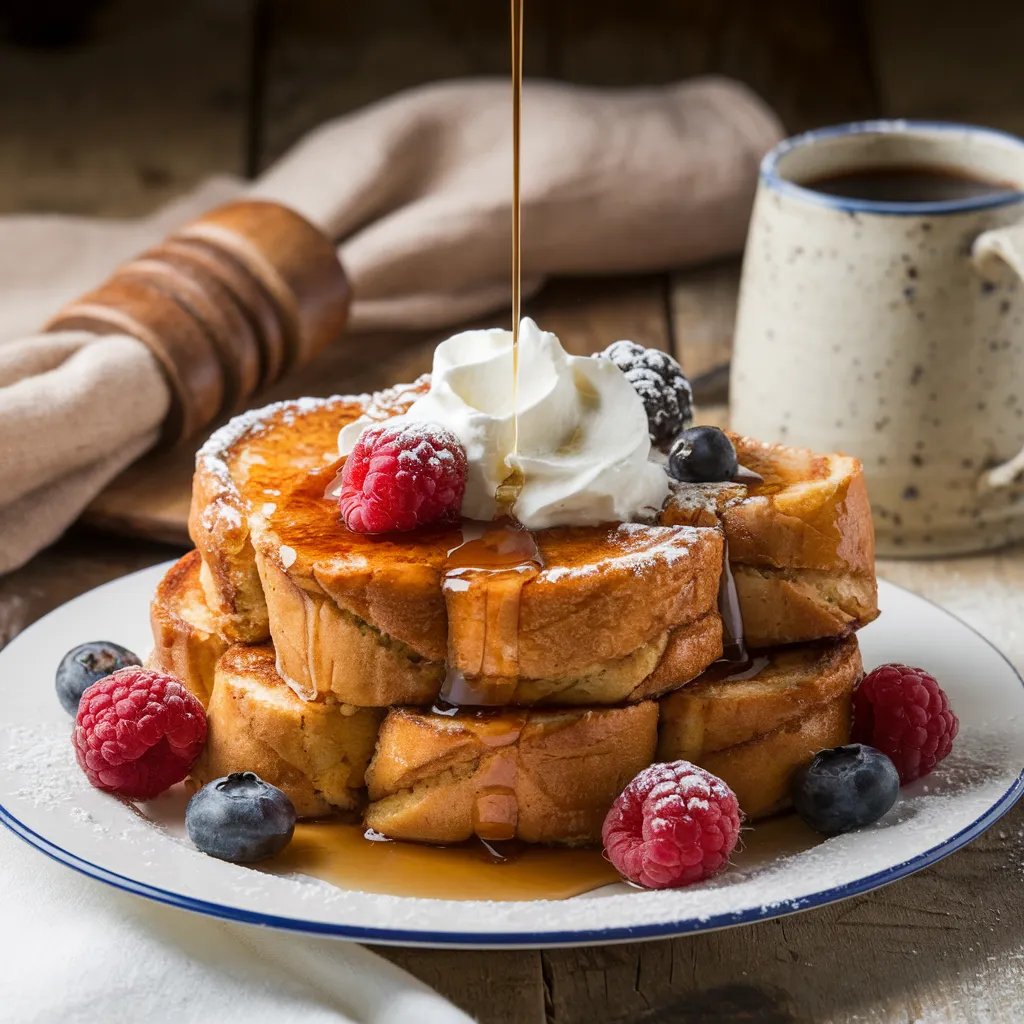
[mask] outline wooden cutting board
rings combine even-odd
[[[691,379],[701,377],[710,385],[696,396],[702,402],[701,421],[723,424],[724,375],[719,368],[727,364],[730,352],[738,267],[733,261],[683,274],[595,280],[565,279],[551,282],[529,305],[525,311],[547,330],[557,333],[566,349],[576,354],[590,354],[623,337],[651,347],[675,351]],[[208,434],[169,453],[144,458],[127,469],[94,500],[82,518],[91,525],[117,533],[179,544],[188,544],[187,523],[195,452]],[[347,336],[256,401],[255,405],[304,395],[321,396],[377,390],[392,383],[411,380],[429,370],[435,345],[455,330]],[[465,327],[500,325],[501,316]]]

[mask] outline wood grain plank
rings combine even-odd
[[[882,109],[890,116],[934,118],[977,123],[1024,134],[1024,64],[1021,60],[1021,45],[1024,38],[1024,5],[996,0],[978,0],[968,9],[953,0],[868,0],[867,6]]]
[[[45,614],[82,593],[111,580],[160,562],[180,556],[185,547],[137,541],[130,541],[77,527],[54,545],[37,555],[25,566],[0,578],[0,648]],[[63,652],[54,652],[55,659]]]
[[[614,0],[594,0],[587,4],[557,3],[553,16],[558,26],[558,76],[599,86],[666,82],[698,74],[723,73],[747,83],[774,108],[790,131],[872,115],[878,107],[860,0],[837,0],[826,5],[815,0],[788,0],[783,4],[765,4],[755,0],[703,0],[682,4],[668,0],[635,0],[627,5]]]
[[[566,350],[574,354],[585,355],[602,350],[616,340],[629,339],[643,345],[668,351],[672,347],[667,312],[667,278],[659,274],[634,277],[595,279],[576,278],[552,280],[525,308],[526,314],[534,318],[541,328],[557,334]]]
[[[566,0],[533,0],[526,8],[525,73],[602,86],[666,83],[698,74],[730,73],[759,92],[792,130],[876,114],[878,105],[859,0],[839,0],[825,5],[815,0],[790,0],[784,5],[764,5],[754,0],[700,0],[682,5],[672,0],[596,0],[585,5]],[[468,4],[463,0],[382,0],[372,5],[328,4],[313,0],[271,0],[271,26],[267,56],[264,164],[324,119],[342,114],[407,87],[442,78],[508,74],[508,8],[506,4]]]
[[[731,357],[740,273],[739,258],[678,272],[671,277],[670,306],[674,351],[691,381],[727,365]]]
[[[376,952],[407,970],[451,1000],[480,1024],[545,1024],[545,992],[541,975],[541,955],[539,951],[448,951],[386,947],[371,947]]]
[[[272,23],[267,58],[264,164],[281,153],[301,135],[328,118],[335,117],[406,88],[441,79],[488,75],[508,75],[510,66],[509,7],[505,3],[467,4],[461,0],[425,0],[416,4],[400,0],[379,0],[372,4],[334,4],[311,0],[271,0]],[[531,76],[547,73],[548,39],[545,4],[530,4],[524,23],[524,72]]]
[[[87,46],[42,51],[0,43],[0,139],[0,211],[126,215],[143,214],[217,170],[238,173],[243,170],[246,67],[251,0],[223,0],[218,4],[189,0],[171,5],[138,4],[128,0],[112,0],[101,8]]]

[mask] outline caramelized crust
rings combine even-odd
[[[711,613],[687,626],[678,628],[669,634],[663,654],[655,670],[635,688],[629,696],[630,701],[659,697],[694,679],[710,664],[722,656],[722,621],[718,613]]]
[[[816,706],[803,717],[791,720],[770,733],[759,736],[743,744],[702,755],[699,762],[702,767],[721,778],[732,788],[747,819],[756,819],[777,813],[789,807],[791,802],[789,792],[794,774],[819,751],[848,743],[850,738],[851,698],[847,695],[829,703]]]
[[[720,679],[718,666],[690,685],[662,699],[657,757],[661,760],[687,759],[722,777],[736,792],[741,807],[749,818],[775,812],[788,803],[788,789],[793,773],[819,750],[849,742],[852,693],[864,673],[856,637],[835,641],[823,641],[785,648],[760,656],[753,665],[760,668],[750,679]]]
[[[623,708],[538,711],[461,712],[450,717],[403,708],[392,710],[383,723],[375,755],[366,774],[371,802],[364,818],[368,826],[392,838],[438,843],[460,842],[476,834],[489,839],[514,837],[528,842],[579,845],[599,842],[604,817],[616,797],[637,772],[651,763],[655,752],[658,704],[649,701]],[[495,828],[509,830],[498,836]]]
[[[300,818],[358,811],[364,803],[364,775],[374,749],[382,710],[300,700],[276,673],[273,649],[269,645],[251,646],[234,645],[217,662],[215,682],[208,707],[208,740],[203,754],[191,773],[194,781],[201,785],[232,772],[252,771],[289,795]]]
[[[662,522],[700,524],[718,520],[724,531],[739,596],[747,643],[756,648],[850,634],[878,616],[873,526],[861,465],[856,459],[837,454],[825,455],[730,434],[741,464],[764,477],[764,483],[748,487],[734,484],[687,485],[677,488],[662,513]]]
[[[302,592],[284,573],[264,572],[272,590],[282,587],[287,596],[272,594],[272,600],[294,602],[294,629],[286,630],[287,645],[277,649],[277,668],[300,698],[379,707],[400,704],[431,704],[437,699],[445,671],[444,664],[426,661],[401,644],[323,598]],[[717,614],[709,613],[693,623],[662,634],[623,657],[594,662],[575,674],[537,679],[519,678],[511,702],[518,705],[548,704],[571,705],[633,703],[668,691],[694,678],[721,654],[721,623]],[[213,688],[215,662],[230,644],[216,632],[200,581],[200,555],[192,551],[171,568],[158,588],[151,607],[155,646],[150,664],[180,677],[205,705]],[[331,679],[330,689],[320,695],[312,685],[312,679]],[[310,668],[308,658],[329,655],[333,660]]]
[[[535,536],[545,567],[521,589],[511,634],[519,674],[499,690],[510,703],[614,703],[661,695],[691,678],[720,654],[720,624],[715,622],[723,536],[727,539],[748,642],[753,649],[850,634],[878,615],[871,519],[860,465],[854,459],[761,443],[731,434],[742,463],[763,476],[763,484],[682,485],[673,493],[657,527],[629,524],[541,531]],[[377,395],[284,403],[238,418],[212,438],[197,460],[191,529],[204,561],[200,576],[217,628],[226,638],[251,642],[273,639],[282,673],[300,696],[371,706],[430,703],[438,696],[446,662],[477,676],[487,619],[474,594],[446,594],[442,587],[447,554],[463,541],[460,528],[436,527],[406,535],[362,536],[346,531],[325,491],[337,474],[336,439],[339,428],[365,412],[382,419],[404,410],[428,386],[422,381]],[[461,628],[450,632],[447,618],[454,609]]]
[[[846,637],[878,616],[876,577],[807,569],[790,569],[776,570],[763,567],[736,565],[733,571],[742,613],[746,640],[751,648],[767,648],[783,643],[795,643],[827,637]]]

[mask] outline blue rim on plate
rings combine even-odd
[[[569,931],[469,933],[350,926],[254,912],[181,895],[108,870],[54,844],[18,820],[12,813],[0,804],[0,821],[21,839],[53,859],[81,873],[124,891],[170,906],[230,921],[275,928],[299,933],[373,943],[405,946],[538,948],[558,946],[578,946],[660,938],[714,930],[781,917],[849,898],[898,880],[933,864],[958,850],[985,831],[1011,809],[1024,792],[1024,770],[986,812],[944,842],[887,869],[840,886],[822,890],[808,896],[745,910],[652,925]],[[913,595],[975,634],[1003,660],[1023,687],[1024,679],[1007,656],[978,630],[933,601],[890,582],[889,586]]]
[[[847,213],[871,213],[881,215],[914,216],[965,213],[996,208],[1024,201],[1024,189],[962,199],[919,202],[900,202],[857,199],[820,192],[785,179],[779,173],[779,162],[793,150],[824,140],[856,135],[874,135],[903,133],[960,134],[983,137],[1021,149],[1024,157],[1024,139],[1011,133],[995,129],[953,122],[904,119],[881,119],[853,122],[805,132],[781,141],[762,158],[759,174],[761,182],[772,191],[795,199]]]

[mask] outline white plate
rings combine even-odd
[[[1024,788],[1024,686],[1007,659],[964,623],[920,598],[883,581],[879,589],[884,615],[860,635],[866,667],[897,660],[929,668],[947,690],[962,727],[952,755],[930,776],[904,789],[895,808],[879,823],[863,831],[823,841],[790,815],[758,824],[744,834],[744,847],[728,871],[709,883],[678,891],[644,892],[619,884],[568,900],[501,903],[402,898],[343,890],[304,876],[280,877],[211,859],[194,851],[180,833],[180,800],[158,801],[141,810],[92,789],[76,766],[69,741],[69,721],[53,694],[54,667],[65,650],[84,641],[109,638],[141,653],[149,650],[148,601],[166,566],[158,566],[107,584],[64,605],[22,633],[0,655],[0,819],[23,839],[71,867],[127,891],[190,910],[239,921],[372,942],[443,947],[522,948],[624,941],[702,931],[774,917],[863,893],[925,867],[970,841],[1008,810]]]

